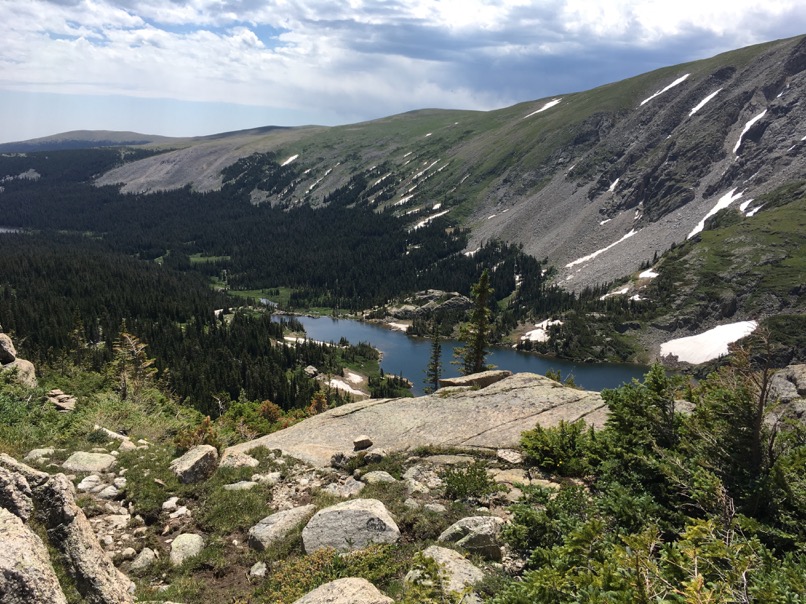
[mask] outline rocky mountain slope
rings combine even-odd
[[[413,227],[443,214],[473,229],[473,244],[495,237],[523,244],[526,251],[560,266],[562,283],[573,290],[632,273],[644,261],[693,235],[714,208],[746,202],[804,174],[806,108],[802,102],[806,68],[806,40],[801,37],[741,49],[705,60],[663,69],[586,92],[561,95],[490,112],[424,110],[369,122],[333,128],[262,129],[159,144],[159,154],[118,168],[100,177],[97,184],[119,184],[124,192],[154,191],[191,185],[200,191],[220,188],[224,182],[237,182],[252,192],[252,201],[286,205],[326,203],[334,193],[408,216]]]

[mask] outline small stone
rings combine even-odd
[[[256,562],[250,569],[249,573],[251,577],[262,578],[266,577],[268,570],[267,566],[265,562]]]
[[[443,513],[447,512],[446,506],[436,503],[430,503],[423,505],[423,509],[435,513]]]
[[[360,435],[353,440],[354,451],[361,451],[370,448],[373,444],[373,442],[368,435]]]
[[[199,482],[204,480],[216,469],[218,462],[218,453],[215,447],[208,445],[198,445],[170,463],[170,468],[179,479],[182,482],[186,484]]]
[[[230,453],[224,456],[220,462],[219,467],[241,468],[242,467],[257,467],[260,462],[256,459],[244,453],[236,452],[234,453]]]
[[[281,472],[272,472],[267,474],[253,474],[251,477],[251,481],[263,484],[270,485],[270,486],[276,484],[280,481],[282,476]]]
[[[161,506],[163,510],[168,511],[173,511],[177,509],[178,505],[179,497],[174,496],[165,501]]]
[[[40,448],[31,450],[24,458],[24,461],[33,462],[42,462],[46,461],[48,457],[52,456],[55,452],[55,449],[51,447],[46,448]]]
[[[204,541],[201,535],[189,533],[184,533],[175,538],[171,544],[170,561],[172,565],[176,566],[180,565],[187,560],[200,554],[204,546]]]
[[[362,476],[363,481],[368,484],[389,483],[398,482],[392,475],[385,471],[373,471],[369,472]]]
[[[156,553],[150,548],[145,547],[134,559],[130,567],[130,571],[140,571],[145,569],[154,563],[157,559]]]
[[[115,465],[116,461],[115,457],[106,453],[97,452],[93,453],[81,452],[74,452],[62,465],[63,469],[81,473],[94,473],[107,472]]]
[[[115,478],[113,481],[113,485],[119,489],[125,489],[127,484],[127,482],[126,478],[120,477],[119,478]]]
[[[191,516],[189,509],[185,506],[181,506],[175,511],[169,514],[169,518],[174,519]]]
[[[312,515],[316,509],[314,505],[310,504],[288,510],[278,512],[264,518],[256,525],[251,528],[248,533],[249,546],[258,551],[263,551],[274,544],[283,540],[293,529]]]
[[[127,440],[122,441],[117,451],[124,452],[130,452],[136,450],[138,448],[132,441],[127,439]]]
[[[509,464],[518,465],[523,463],[523,457],[521,453],[515,450],[511,449],[498,449],[496,455],[497,453],[497,458]]]
[[[108,485],[99,492],[98,492],[96,496],[102,499],[113,500],[117,498],[120,494],[119,490],[113,485]]]
[[[238,481],[240,482],[224,485],[223,490],[234,491],[251,490],[259,484],[254,481]]]
[[[357,495],[365,488],[365,484],[356,480],[352,477],[348,477],[343,483],[333,483],[328,485],[322,489],[325,492],[345,499]]]
[[[127,547],[122,550],[119,557],[123,560],[133,560],[137,556],[137,552],[133,548]]]
[[[94,490],[104,483],[103,482],[99,475],[92,475],[85,477],[76,487],[79,492],[89,492]]]

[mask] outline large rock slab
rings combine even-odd
[[[451,378],[444,378],[439,380],[440,387],[463,387],[484,388],[492,384],[511,376],[513,372],[506,370],[490,370],[479,373]]]
[[[16,516],[7,510],[0,508],[0,578],[0,602],[7,604],[64,604],[68,603],[49,560],[47,549],[38,536]]]
[[[263,519],[248,531],[248,544],[255,550],[262,551],[283,540],[295,527],[308,518],[314,513],[316,506],[311,504],[275,513]]]
[[[281,431],[231,447],[224,453],[245,452],[260,446],[283,450],[286,454],[320,467],[328,466],[333,455],[340,452],[352,452],[355,435],[360,433],[371,434],[374,446],[390,452],[426,446],[462,447],[493,450],[518,447],[521,433],[538,425],[555,426],[562,420],[570,422],[582,419],[594,427],[602,427],[607,417],[607,409],[599,393],[573,389],[538,374],[522,373],[510,376],[482,389],[444,394],[436,393],[425,397],[393,399],[373,399],[344,405],[315,416]]]
[[[72,454],[62,465],[63,468],[73,472],[86,473],[98,473],[107,472],[115,466],[116,462],[116,458],[110,454],[102,453],[94,453],[78,451]]]
[[[35,366],[30,361],[18,358],[15,359],[15,360],[7,364],[0,365],[0,369],[3,371],[12,371],[16,370],[16,381],[23,386],[30,388],[35,388],[37,385]]]
[[[208,445],[198,445],[170,463],[170,468],[179,479],[182,482],[186,484],[199,482],[204,480],[214,472],[218,464],[218,453],[215,447]]]
[[[292,604],[393,604],[393,600],[383,594],[367,580],[360,578],[343,578],[324,584],[297,600]]]
[[[302,534],[304,548],[307,554],[322,548],[329,547],[341,552],[356,551],[364,548],[373,543],[395,543],[400,537],[400,531],[383,503],[374,499],[358,499],[348,501],[323,509],[316,513],[303,530]]]

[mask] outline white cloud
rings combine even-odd
[[[353,0],[337,3],[312,0],[3,0],[0,4],[0,23],[4,24],[3,44],[0,48],[0,90],[70,94],[90,94],[234,103],[340,116],[345,121],[375,117],[426,106],[486,109],[587,88],[659,66],[658,61],[672,64],[762,40],[800,33],[806,22],[795,0],[772,0],[762,4],[741,0],[726,2],[625,0]],[[607,58],[621,70],[607,72],[597,61]],[[655,63],[648,64],[646,49],[652,45]],[[643,53],[631,61],[630,48]]]

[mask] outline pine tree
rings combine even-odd
[[[440,333],[440,326],[435,316],[429,326],[429,334],[431,342],[431,354],[429,363],[426,369],[426,393],[431,393],[439,388],[439,382],[441,375],[442,366],[441,359],[441,353],[442,349]]]
[[[477,283],[472,286],[471,293],[473,300],[473,305],[469,322],[464,324],[460,329],[460,338],[465,342],[465,346],[456,349],[455,354],[460,362],[462,375],[468,375],[486,370],[485,360],[491,332],[491,311],[489,307],[493,292],[490,282],[489,271],[485,269]]]

